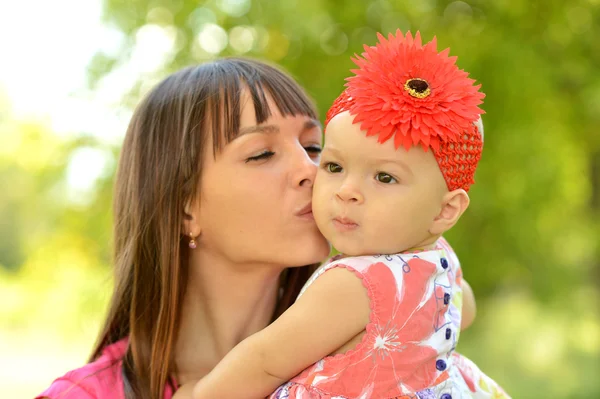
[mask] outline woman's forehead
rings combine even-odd
[[[276,118],[281,116],[281,112],[279,110],[272,97],[269,92],[263,89],[264,99],[260,104],[256,104],[248,88],[244,87],[241,91],[239,96],[240,108],[240,128],[259,124],[257,120],[257,114],[256,105],[258,105],[262,108],[267,108],[269,116],[268,119]]]
[[[247,88],[240,93],[240,130],[235,134],[239,135],[257,126],[276,126],[280,124],[288,118],[292,119],[302,120],[303,130],[311,128],[321,128],[320,122],[309,115],[302,113],[297,113],[294,115],[283,115],[272,96],[265,90],[264,94],[266,98],[262,105],[268,107],[268,115],[266,119],[259,122],[257,118],[256,106]]]

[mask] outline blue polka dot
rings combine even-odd
[[[437,370],[442,371],[444,371],[445,370],[447,366],[445,361],[441,359],[440,359],[436,361],[436,366]]]
[[[449,268],[448,267],[448,262],[446,258],[441,258],[440,260],[442,268],[445,269]]]
[[[451,297],[449,293],[445,293],[444,296],[444,304],[449,304],[450,300]]]
[[[445,337],[447,340],[451,338],[452,330],[449,328],[447,328],[445,332]]]
[[[447,394],[443,394],[440,398],[441,399],[452,399],[452,396],[451,395],[446,393]]]

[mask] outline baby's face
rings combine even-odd
[[[447,187],[431,150],[426,152],[419,145],[407,151],[403,148],[395,149],[392,139],[380,144],[375,136],[367,137],[358,124],[352,124],[353,118],[348,112],[343,112],[332,119],[326,128],[324,148],[313,192],[313,213],[319,229],[337,250],[348,255],[362,255],[395,253],[423,245],[431,236],[428,230],[441,211],[443,195],[448,192]]]

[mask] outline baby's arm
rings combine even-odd
[[[193,399],[252,399],[263,398],[273,392],[278,386],[287,381],[312,364],[339,348],[365,329],[369,321],[370,306],[367,292],[360,279],[350,270],[343,268],[337,268],[324,272],[289,309],[270,325],[263,330],[249,337],[233,348],[213,370],[194,387]]]
[[[462,285],[461,283],[463,294],[462,312],[461,325],[461,330],[464,330],[470,326],[473,322],[475,318],[476,312],[476,307],[474,295],[472,290],[470,286],[466,280],[462,279]]]

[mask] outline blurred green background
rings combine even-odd
[[[57,127],[52,118],[19,114],[10,95],[0,89],[0,380],[4,397],[33,397],[56,377],[86,361],[111,290],[111,210],[112,180],[120,145],[131,110],[149,88],[173,70],[221,56],[244,55],[272,61],[286,68],[316,100],[322,117],[340,90],[351,66],[350,55],[362,52],[362,43],[375,44],[377,32],[420,30],[425,42],[437,35],[439,49],[450,47],[459,64],[483,85],[486,137],[484,155],[471,192],[472,205],[461,222],[447,236],[461,258],[466,279],[472,284],[479,305],[476,323],[462,335],[459,349],[505,387],[514,398],[600,398],[600,79],[600,0],[545,1],[533,2],[525,0],[422,1],[244,0],[107,0],[75,2],[60,1],[41,13],[45,19],[57,18],[50,29],[63,29],[67,34],[46,48],[19,45],[19,36],[7,37],[22,54],[40,52],[32,64],[17,56],[2,56],[2,62],[27,70],[29,80],[40,74],[44,80],[57,79],[47,69],[55,64],[66,70],[71,56],[84,48],[92,55],[81,70],[86,82],[69,96],[104,111],[92,117],[68,101],[62,115],[89,123]],[[94,6],[102,29],[88,37],[78,17]],[[42,40],[44,34],[24,11],[26,31]],[[43,97],[35,85],[23,93],[31,102]],[[55,104],[51,93],[40,104],[53,112]],[[2,5],[5,20],[12,18],[9,5]],[[22,6],[36,9],[31,1]]]

